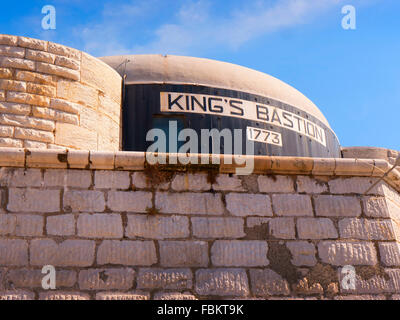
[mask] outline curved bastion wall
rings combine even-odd
[[[120,129],[122,78],[116,71],[101,61],[81,51],[51,42],[23,37],[4,35],[0,35],[0,147],[36,148],[47,149],[62,148],[75,149],[116,151],[120,149]]]

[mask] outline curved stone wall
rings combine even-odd
[[[16,147],[50,149],[58,148],[115,151],[120,149],[120,123],[122,79],[116,71],[101,61],[83,52],[51,42],[23,37],[0,35],[0,147]]]

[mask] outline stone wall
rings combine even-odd
[[[87,54],[74,49],[50,42],[23,37],[0,35],[0,147],[15,147],[52,149],[61,148],[116,151],[120,149],[121,77],[117,72],[99,60]]]
[[[367,194],[362,195],[380,174],[375,167],[383,161],[373,161],[369,173],[353,159],[257,158],[256,173],[249,176],[239,176],[229,173],[233,166],[213,165],[208,167],[148,166],[143,153],[0,149],[0,180],[1,198],[0,221],[0,299],[231,299],[398,299],[400,292],[400,253],[399,248],[400,200],[397,170]],[[41,267],[52,264],[57,269],[57,289],[47,291],[41,288]],[[341,285],[340,271],[344,265],[354,265],[357,275],[356,290],[346,290]],[[332,163],[334,173],[327,174]]]

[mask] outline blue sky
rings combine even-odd
[[[318,106],[325,115],[343,146],[376,146],[400,150],[400,0],[259,0],[253,1],[231,0],[227,1],[195,0],[132,0],[128,1],[112,0],[78,0],[32,1],[3,1],[0,23],[0,33],[20,35],[49,40],[84,50],[96,56],[142,53],[153,53],[187,55],[221,60],[245,66],[273,75],[300,90]],[[45,30],[41,29],[42,7],[49,4],[56,8],[57,30]],[[356,8],[357,30],[344,30],[341,25],[342,15],[341,8],[345,5],[352,5]]]

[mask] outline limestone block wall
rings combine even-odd
[[[0,147],[16,147],[49,149],[60,148],[116,151],[120,149],[121,87],[123,81],[117,72],[99,60],[83,52],[51,42],[23,37],[0,35]]]
[[[399,234],[400,216],[399,172],[395,171],[366,195],[365,190],[382,175],[381,169],[389,165],[381,160],[368,160],[369,167],[360,164],[354,159],[321,159],[262,157],[256,159],[254,175],[237,176],[232,173],[233,165],[215,165],[206,167],[147,166],[144,153],[0,149],[0,299],[262,299],[398,299],[400,295],[400,261]],[[44,290],[41,286],[41,267],[52,264],[57,270],[56,290]],[[347,264],[356,268],[356,290],[344,289],[341,285],[341,270]]]

